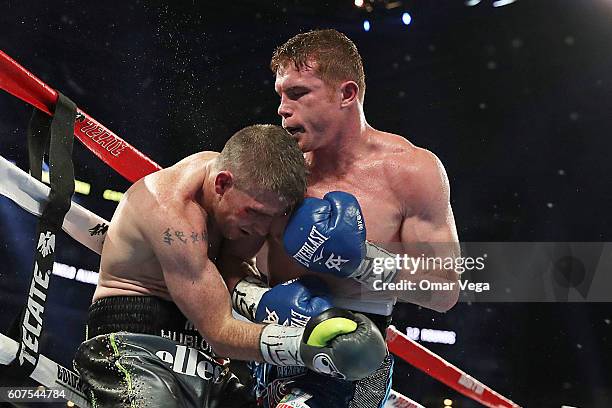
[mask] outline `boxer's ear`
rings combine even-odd
[[[354,103],[358,102],[359,92],[359,87],[356,82],[352,81],[348,81],[341,83],[340,88],[342,96],[341,107],[347,107]]]
[[[234,183],[234,179],[233,174],[229,171],[225,170],[218,173],[215,178],[215,192],[222,196],[226,192],[232,187]]]

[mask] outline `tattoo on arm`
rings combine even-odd
[[[189,243],[196,244],[200,242],[205,243],[208,241],[208,236],[206,231],[198,232],[192,231],[188,236],[184,231],[180,230],[174,230],[169,227],[162,233],[162,241],[169,246],[172,246],[172,244],[180,244],[184,245]],[[190,240],[186,238],[189,236]]]

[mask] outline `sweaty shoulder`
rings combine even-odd
[[[443,164],[437,156],[429,150],[416,146],[405,138],[395,134],[377,131],[374,136],[375,144],[383,159],[386,179],[390,181],[390,187],[395,193],[400,201],[406,204],[406,212],[413,212],[423,205],[428,206],[435,202],[442,201],[447,201],[450,194],[448,180]]]
[[[135,183],[127,192],[127,201],[135,204],[144,229],[155,225],[155,221],[168,220],[185,217],[190,218],[194,216],[202,218],[201,207],[196,204],[196,196],[201,193],[205,164],[217,156],[217,152],[202,152],[186,157],[174,165],[147,176]]]
[[[196,193],[200,192],[203,180],[204,170],[209,162],[218,156],[218,152],[212,152],[204,151],[188,156],[175,164],[169,167],[147,176],[143,180],[142,187],[146,190],[146,194],[151,194],[158,202],[155,204],[163,206],[170,205],[174,206],[185,200],[192,199]]]

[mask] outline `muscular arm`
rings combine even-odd
[[[165,282],[171,297],[185,316],[189,319],[217,353],[227,357],[244,360],[263,360],[258,343],[264,326],[235,320],[231,313],[231,304],[228,290],[216,267],[208,257],[208,239],[203,214],[197,205],[188,206],[181,211],[159,211],[164,214],[156,222],[148,221],[146,229],[146,235],[162,268]],[[188,237],[195,233],[202,238],[194,242]],[[182,233],[185,240],[180,239]]]
[[[368,292],[368,298],[388,298],[392,296],[401,301],[417,304],[441,312],[447,311],[456,304],[459,294],[458,276],[453,269],[443,268],[451,265],[447,262],[425,263],[424,259],[444,260],[448,258],[455,259],[461,255],[450,200],[449,184],[444,168],[436,156],[424,149],[415,149],[409,159],[411,165],[402,168],[402,172],[394,174],[393,185],[397,188],[396,195],[399,199],[402,217],[400,232],[401,245],[384,246],[390,252],[368,255],[376,258],[380,256],[394,258],[399,255],[402,259],[407,255],[410,259],[408,264],[402,262],[386,272],[392,283],[409,283],[410,289],[396,290],[390,285]],[[370,273],[363,275],[366,279],[362,281],[371,288],[373,282],[368,279],[378,279],[382,276]],[[425,290],[421,289],[421,283],[426,280],[434,284],[425,286]],[[390,281],[383,277],[384,283]]]
[[[243,239],[224,242],[222,249],[217,261],[217,265],[230,293],[234,289],[235,285],[243,278],[247,276],[255,276],[260,277],[260,273],[257,269],[255,262],[255,257],[265,241],[265,237],[248,237]]]
[[[417,257],[422,255],[439,259],[450,257],[454,259],[460,256],[460,250],[454,218],[450,202],[450,189],[447,176],[442,164],[436,156],[425,150],[419,150],[417,154],[418,162],[417,170],[409,176],[414,180],[410,184],[414,187],[401,196],[404,206],[404,218],[401,225],[401,242],[406,254]],[[396,277],[395,282],[403,279],[418,283],[421,280],[425,279],[432,282],[449,283],[454,282],[453,290],[426,290],[398,291],[396,295],[399,300],[413,303],[442,312],[446,311],[456,304],[459,295],[458,276],[454,270],[441,268],[429,269],[421,267],[415,271],[401,270]]]

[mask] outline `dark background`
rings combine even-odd
[[[488,0],[470,8],[460,0],[402,1],[400,7],[388,10],[381,1],[370,14],[344,0],[334,2],[288,1],[187,2],[170,5],[153,2],[3,1],[0,13],[0,48],[44,81],[73,99],[78,106],[164,167],[198,150],[220,150],[230,134],[252,123],[279,123],[273,74],[267,69],[272,50],[292,35],[313,28],[335,28],[347,34],[359,47],[365,65],[367,86],[365,112],[371,126],[399,134],[439,155],[451,180],[453,208],[461,241],[611,241],[612,218],[607,214],[612,205],[610,160],[612,113],[612,5],[609,1],[525,0],[497,8]],[[399,305],[395,314],[397,328],[412,326],[456,331],[455,345],[424,345],[524,407],[606,407],[612,402],[610,341],[612,312],[609,304],[564,303],[461,303],[444,315],[409,305]],[[36,220],[3,197],[0,201],[0,326],[5,332],[26,294]],[[66,365],[83,334],[84,314],[94,289],[91,285],[55,278],[53,284],[43,353]],[[76,195],[74,200],[109,220],[117,203],[101,199],[105,188],[124,192],[130,184],[76,142],[74,156],[76,178],[93,184],[90,196]],[[32,109],[4,92],[0,96],[0,154],[27,170],[25,130]],[[393,388],[428,406],[442,406],[442,398],[451,397],[456,407],[474,407],[474,403],[408,365],[398,363]],[[57,261],[96,271],[99,258],[66,236],[58,242]],[[404,26],[399,18],[404,10],[412,13],[412,25]],[[373,24],[369,33],[362,30],[364,17]]]

